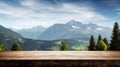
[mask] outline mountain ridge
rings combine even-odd
[[[58,23],[60,24],[57,23],[47,28],[42,27],[40,26],[36,26],[29,29],[16,30],[18,31],[15,31],[23,36],[23,37],[32,39],[41,40],[52,40],[61,39],[65,39],[80,38],[88,38],[92,35],[93,35],[97,38],[99,34],[103,35],[103,37],[105,37],[109,39],[110,39],[110,35],[112,31],[112,28],[110,28],[106,26],[107,27],[103,26],[100,26],[96,24],[92,23],[91,22],[87,24],[82,24],[84,23],[71,19],[73,20],[68,21],[66,24],[62,24]]]
[[[107,27],[99,26],[96,24],[91,23],[87,24],[82,24],[81,22],[73,20],[72,20],[70,21],[65,24],[55,24],[46,29],[39,37],[38,39],[46,40],[50,40],[63,39],[79,38],[85,38],[83,37],[87,38],[85,37],[89,38],[89,36],[94,35],[95,35],[96,38],[99,34],[103,35],[103,37],[105,37],[109,38],[109,36],[111,32],[111,28]]]
[[[37,39],[38,35],[40,35],[45,29],[46,31],[46,28],[42,26],[34,26],[34,27],[26,29],[20,29],[15,31],[20,34],[25,38],[36,39]]]

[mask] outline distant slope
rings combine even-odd
[[[26,39],[25,38],[24,43],[20,43],[23,45],[21,45],[24,51],[25,50],[59,50],[60,44],[61,46],[61,41],[63,41],[63,40],[55,40],[51,41],[39,40]],[[65,40],[66,40],[66,41],[68,45],[70,50],[85,50],[85,48],[86,48],[88,44],[88,40],[84,39],[63,39]]]
[[[37,39],[39,35],[42,35],[40,34],[46,30],[47,29],[41,26],[36,26],[28,29],[24,29],[16,30],[17,33],[21,34],[24,38]]]

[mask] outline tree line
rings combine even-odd
[[[18,43],[13,43],[13,45],[11,47],[11,51],[20,51],[21,49],[20,45],[16,44]],[[7,49],[4,44],[0,44],[0,51],[7,51]]]
[[[59,49],[62,51],[70,50],[69,49],[66,41],[64,40],[65,41],[61,41],[61,44]],[[13,51],[21,51],[22,50],[19,44],[18,44],[14,42],[10,50]],[[0,44],[0,51],[7,51],[7,49],[5,45],[4,44]]]
[[[99,50],[110,50],[115,51],[120,50],[120,31],[119,24],[116,22],[115,22],[113,27],[111,39],[110,43],[109,44],[106,38],[102,39],[101,35],[98,36],[98,40],[97,43],[95,43],[94,38],[94,37],[92,34],[89,41],[89,45],[88,48],[90,51]]]
[[[102,37],[100,34],[98,37],[97,43],[95,42],[94,37],[95,36],[91,35],[89,42],[88,50],[91,51],[101,51],[110,50],[115,51],[120,50],[120,31],[119,24],[116,22],[115,22],[113,27],[111,39],[110,43],[108,43],[107,38],[102,38]],[[68,50],[68,47],[66,42],[64,41],[60,43],[63,45],[61,45],[60,50]]]

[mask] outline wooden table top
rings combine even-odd
[[[120,51],[1,51],[0,54],[0,60],[120,60]]]

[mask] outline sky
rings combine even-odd
[[[0,0],[0,25],[2,25],[9,28],[20,29],[26,28],[30,28],[34,26],[41,26],[48,27],[54,24],[59,23],[66,24],[64,23],[70,22],[68,21],[75,19],[73,20],[79,21],[84,24],[93,23],[103,26],[113,27],[114,22],[116,22],[120,23],[120,0]]]

